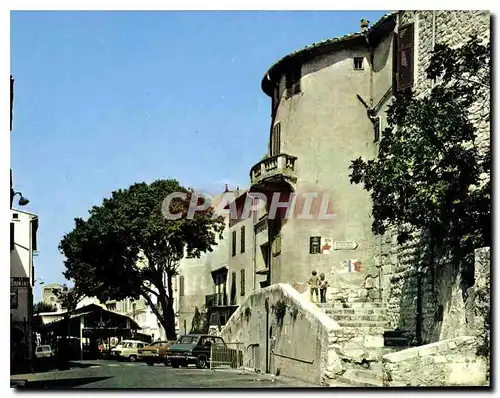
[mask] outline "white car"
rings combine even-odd
[[[132,362],[136,361],[139,357],[138,350],[139,349],[144,347],[149,344],[141,341],[131,340],[124,340],[116,347],[111,350],[111,357],[118,359],[127,359]]]
[[[54,355],[50,345],[38,345],[35,350],[35,354],[36,358],[40,358],[53,357]]]

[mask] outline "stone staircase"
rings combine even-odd
[[[384,333],[389,326],[386,319],[384,304],[379,300],[364,301],[358,298],[345,302],[337,301],[318,305],[327,314],[341,326],[341,330],[332,332],[330,336],[330,349],[334,349],[342,360],[342,370],[333,376],[335,381],[355,386],[376,387],[382,387],[382,356],[387,352],[384,352]]]

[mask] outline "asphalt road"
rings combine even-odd
[[[313,385],[281,376],[277,377],[260,374],[251,374],[234,369],[206,370],[193,367],[175,369],[162,365],[148,366],[141,362],[132,363],[102,360],[103,361],[85,361],[73,362],[71,370],[45,372],[23,375],[12,376],[10,380],[28,380],[27,389],[57,389],[78,388],[96,389],[107,388],[113,389],[120,388],[128,389],[135,388],[284,388],[318,387]]]

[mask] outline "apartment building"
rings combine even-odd
[[[38,216],[32,213],[16,209],[12,209],[10,226],[11,230],[10,243],[10,271],[11,279],[10,302],[12,355],[16,357],[12,360],[22,362],[29,361],[32,357],[33,284],[35,279],[34,264],[34,256],[37,251],[37,242]]]

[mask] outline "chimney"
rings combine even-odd
[[[369,21],[365,19],[362,19],[360,24],[361,30],[362,34],[363,33],[367,32],[369,25]]]
[[[229,192],[228,184],[225,184],[225,192],[224,190],[225,194],[227,192]]]

